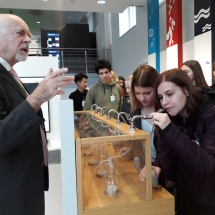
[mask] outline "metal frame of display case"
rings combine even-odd
[[[107,116],[100,116],[100,114],[93,111],[85,111],[83,112],[75,112],[75,114],[82,113],[87,113],[96,118],[100,120],[105,124],[109,125],[114,128],[120,131],[124,135],[114,136],[104,136],[92,138],[81,138],[75,129],[76,159],[77,183],[78,207],[78,214],[81,215],[109,215],[107,214],[117,215],[121,214],[126,215],[149,215],[174,215],[174,197],[169,193],[165,189],[159,185],[157,190],[152,189],[151,159],[150,134],[141,130],[137,129],[131,133],[129,130],[129,125],[122,123],[120,125],[116,124],[116,119],[107,119]],[[129,185],[130,189],[136,190],[137,194],[134,193],[131,200],[126,199],[123,195],[123,191],[117,198],[110,196],[107,195],[106,199],[95,199],[92,206],[92,203],[90,207],[86,207],[86,202],[87,200],[85,195],[86,193],[83,188],[83,167],[82,162],[83,162],[81,150],[81,146],[88,144],[94,144],[103,142],[120,141],[127,141],[129,140],[140,140],[144,142],[145,146],[145,160],[146,170],[147,176],[144,182],[140,181],[138,174],[130,174],[129,164],[124,165],[122,170],[125,174],[127,178],[126,183],[123,187],[128,187]],[[119,203],[110,204],[111,201],[118,201]],[[145,196],[145,197],[138,198],[140,196]],[[138,194],[139,192],[145,194]],[[144,187],[145,184],[145,190]]]

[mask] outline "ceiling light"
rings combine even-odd
[[[38,20],[37,23],[40,23]]]
[[[98,0],[97,3],[100,4],[105,4],[107,2],[104,0]]]

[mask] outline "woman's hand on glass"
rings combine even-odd
[[[146,175],[146,165],[141,171],[139,175],[141,181],[145,181],[147,173]],[[161,169],[160,168],[156,166],[152,166],[152,170],[154,170],[155,171],[158,178],[159,178],[160,172],[161,174]]]

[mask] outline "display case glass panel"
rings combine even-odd
[[[150,134],[137,129],[132,134],[129,130],[129,125],[123,124],[117,125],[115,119],[107,119],[107,116],[101,116],[93,111],[75,112],[75,126],[76,146],[77,166],[79,210],[80,214],[92,215],[101,214],[141,214],[139,210],[149,206],[149,202],[153,202],[154,206],[162,204],[162,199],[169,208],[165,210],[165,214],[174,214],[174,202],[173,198],[166,190],[159,186],[157,190],[152,190],[151,157]],[[140,171],[145,165],[147,176],[146,181],[140,181],[139,176]],[[128,212],[133,208],[135,212]],[[150,214],[161,214],[156,212]]]

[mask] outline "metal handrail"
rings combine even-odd
[[[70,72],[74,73],[78,73],[82,72],[89,73],[95,73],[94,68],[95,63],[100,59],[106,59],[110,61],[112,64],[112,56],[111,49],[105,49],[85,48],[59,48],[55,47],[57,48],[30,48],[29,51],[29,56],[58,56],[59,62],[59,68],[68,67]]]

